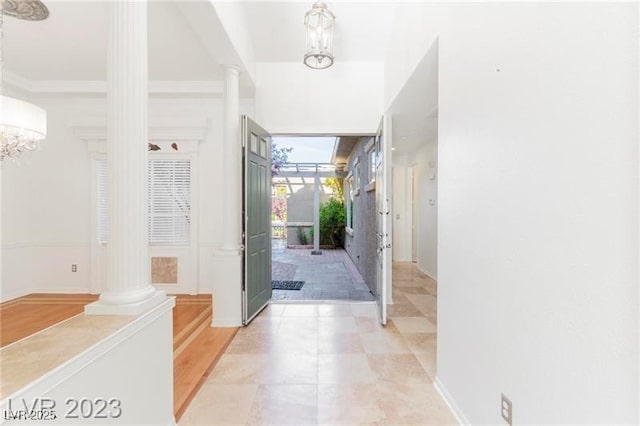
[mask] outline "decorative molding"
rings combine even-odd
[[[12,249],[29,248],[33,246],[33,244],[32,243],[24,242],[18,242],[16,243],[3,243],[1,247],[3,251],[4,250]]]
[[[456,419],[460,425],[469,425],[471,424],[466,417],[460,408],[451,395],[447,390],[438,377],[437,376],[434,382],[434,386],[441,396],[454,415]]]
[[[10,243],[2,244],[2,249],[26,248],[35,247],[87,247],[91,244],[88,242],[82,242],[66,241],[61,242],[22,242]]]
[[[149,141],[158,140],[167,140],[171,141],[175,140],[186,141],[200,141],[204,140],[207,129],[206,125],[196,127],[188,127],[180,126],[162,127],[150,126],[149,131]]]
[[[208,128],[206,124],[199,126],[172,126],[160,127],[152,126],[148,128],[149,141],[168,141],[170,142],[179,141],[183,143],[188,142],[202,142],[205,138]],[[72,126],[72,131],[75,136],[89,144],[89,150],[92,152],[106,152],[107,129],[105,125],[91,126],[85,126],[80,125],[76,126]],[[190,144],[189,150],[179,152],[197,152],[197,144]]]
[[[59,294],[88,294],[86,293],[94,294],[100,294],[93,292],[89,285],[85,287],[64,287],[56,285],[56,286],[52,288],[48,287],[37,287],[32,290],[31,293],[36,293]]]
[[[33,94],[107,94],[107,84],[105,80],[32,80],[22,77],[11,71],[5,70],[3,76],[5,83]],[[149,81],[148,88],[149,94],[173,94],[196,95],[211,95],[222,96],[224,92],[224,81],[214,80],[216,81]]]

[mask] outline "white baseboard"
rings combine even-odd
[[[466,417],[460,408],[446,388],[437,376],[433,384],[442,397],[445,402],[452,412],[460,425],[469,425],[471,424]]]
[[[212,327],[241,327],[243,323],[239,323],[237,319],[229,318],[216,318],[214,314],[214,317],[212,321]]]
[[[437,274],[435,274],[423,267],[418,263],[416,263],[416,266],[418,270],[422,273],[426,275],[430,278],[436,281],[437,281]]]

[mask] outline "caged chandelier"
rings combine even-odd
[[[305,14],[306,38],[306,52],[304,58],[304,63],[311,68],[316,69],[324,69],[329,67],[334,63],[333,48],[333,30],[335,17],[331,11],[329,11],[325,3],[321,2],[315,2],[310,10]]]
[[[0,94],[0,162],[7,157],[16,157],[26,151],[31,151],[37,148],[40,141],[46,139],[47,125],[47,115],[45,110],[30,103]],[[47,7],[39,0],[0,0],[0,45],[2,45],[4,16],[10,16],[18,19],[30,21],[40,21],[45,19],[50,15]],[[2,79],[2,64],[0,55],[0,82]]]
[[[15,157],[23,152],[33,150],[38,147],[38,143],[46,137],[47,118],[45,110],[27,102],[6,96],[0,96],[0,161],[7,157]]]

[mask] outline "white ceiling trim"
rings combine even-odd
[[[107,90],[107,85],[106,81],[89,80],[31,80],[21,77],[5,69],[3,77],[5,83],[33,94],[106,94]],[[224,94],[224,81],[149,81],[149,94],[202,94],[219,96]]]
[[[187,142],[185,141],[201,142],[206,138],[207,126],[197,127],[159,127],[149,126],[148,137],[149,141],[178,141]],[[107,140],[107,130],[105,126],[78,126],[72,128],[73,134],[80,139],[86,142],[102,142]]]

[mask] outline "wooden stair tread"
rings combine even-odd
[[[199,333],[195,339],[189,344],[185,350],[174,359],[174,413],[177,421],[179,419],[223,353],[237,332],[239,328],[231,328],[207,327]]]
[[[211,304],[205,305],[186,306],[182,304],[178,304],[174,310],[174,323],[173,328],[174,342],[173,347],[175,351],[192,337],[193,333],[199,329],[205,324],[210,325],[212,318],[212,308]],[[179,321],[176,321],[176,317],[178,317]]]

